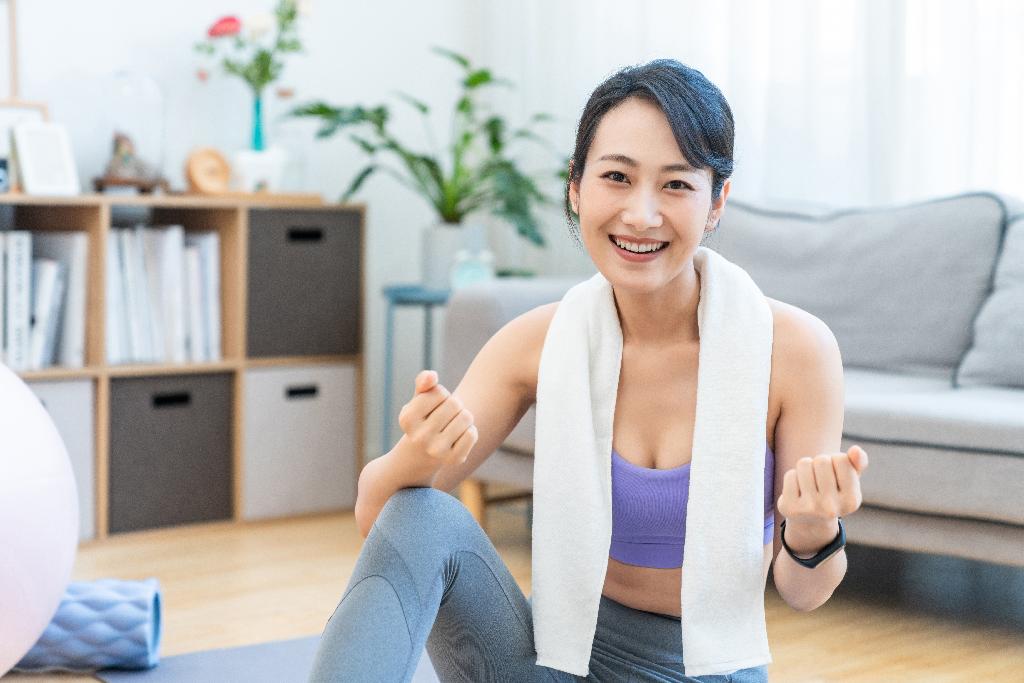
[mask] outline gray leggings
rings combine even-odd
[[[309,681],[395,683],[411,679],[425,646],[440,681],[565,682],[574,681],[763,683],[767,681],[767,666],[746,669],[727,675],[685,677],[682,672],[681,627],[679,618],[634,609],[602,596],[588,677],[584,678],[535,664],[531,607],[491,542],[459,500],[434,488],[403,488],[386,502],[366,539],[345,592],[324,629]]]

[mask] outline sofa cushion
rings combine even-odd
[[[844,433],[886,443],[908,443],[1001,453],[1024,460],[1024,392],[1009,388],[982,386],[960,388],[929,386],[919,377],[902,376],[857,369],[849,369],[844,372],[846,395]]]
[[[846,367],[874,368],[951,379],[953,370],[968,348],[972,321],[987,296],[1007,212],[1002,199],[994,194],[976,193],[902,206],[843,211],[820,215],[764,210],[730,198],[721,224],[707,245],[745,269],[767,296],[795,305],[822,319],[836,335]]]
[[[979,386],[954,389],[936,380],[865,370],[848,369],[845,373],[846,406],[842,446],[844,450],[855,444],[863,445],[872,461],[862,480],[864,503],[891,508],[1024,524],[1024,508],[1019,504],[1024,486],[1024,392],[1008,388]]]
[[[958,369],[955,386],[963,386],[983,384],[1024,388],[1024,213],[1015,216],[1007,228],[994,279],[994,289],[982,306],[974,323],[972,344]]]

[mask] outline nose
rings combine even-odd
[[[662,220],[658,198],[646,190],[639,188],[630,194],[621,216],[623,223],[632,227],[638,231],[660,227]]]

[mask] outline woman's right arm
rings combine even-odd
[[[450,492],[501,445],[532,404],[540,350],[555,303],[538,307],[510,321],[491,337],[474,359],[455,391],[450,393],[431,370],[417,374],[415,395],[403,408],[399,418],[404,434],[390,452],[369,462],[360,473],[355,511],[359,531],[365,539],[386,501],[399,489],[413,487],[432,487]]]

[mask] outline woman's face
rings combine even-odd
[[[582,178],[570,186],[570,200],[579,218],[581,237],[596,267],[613,285],[648,291],[658,288],[692,265],[692,258],[706,230],[712,229],[721,215],[730,182],[726,180],[718,201],[713,204],[711,198],[711,171],[691,168],[679,148],[665,115],[657,105],[639,98],[629,98],[606,113],[599,124],[587,155]],[[657,251],[637,258],[613,243],[614,237],[633,245],[665,244]]]

